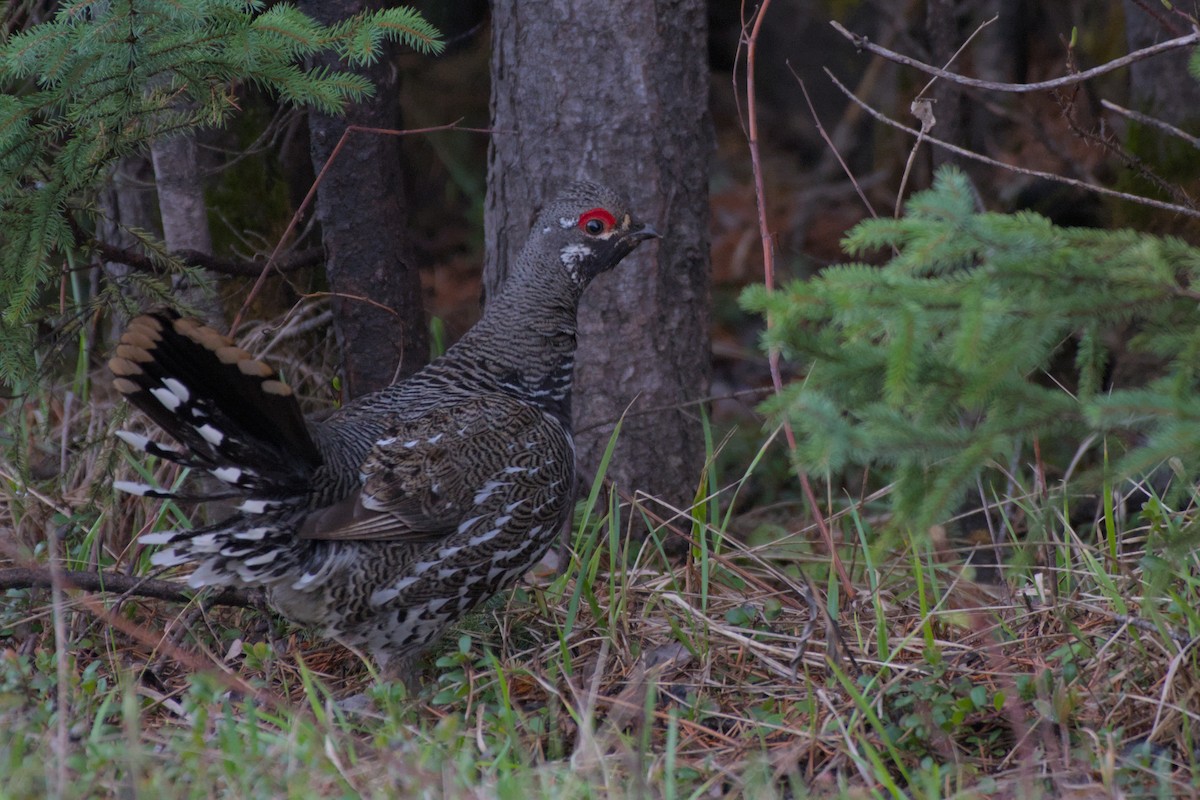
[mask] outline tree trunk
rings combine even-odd
[[[130,228],[153,232],[158,226],[157,209],[153,190],[154,174],[149,159],[141,154],[123,157],[113,168],[109,181],[99,196],[100,215],[97,221],[97,237],[102,241],[123,248],[136,247],[136,239],[127,232]],[[108,278],[122,286],[129,286],[120,282],[130,273],[130,266],[117,262],[103,262],[103,271]],[[128,322],[127,318],[115,314],[110,317],[111,327],[107,341],[116,341]],[[136,294],[130,306],[139,310],[150,305],[146,298]]]
[[[150,150],[155,177],[164,244],[169,251],[190,250],[212,255],[212,244],[195,135],[190,133],[156,139],[151,143]],[[209,273],[213,286],[192,286],[178,276],[173,283],[176,294],[182,303],[197,310],[207,323],[220,326],[223,315],[219,300],[213,288],[220,280],[219,276]]]
[[[945,68],[961,44],[957,15],[958,0],[927,0],[926,14],[926,26],[930,41],[931,59],[936,66]],[[934,82],[930,95],[937,126],[929,134],[949,143],[962,145],[962,131],[963,95],[958,85],[946,80]],[[932,166],[935,170],[945,164],[956,164],[961,161],[956,155],[939,147],[931,147]]]
[[[151,142],[151,156],[154,167],[164,239],[169,250],[193,250],[207,254],[212,254],[212,245],[194,135],[178,135]]]
[[[691,506],[705,455],[698,408],[686,404],[707,396],[710,375],[709,282],[707,167],[713,141],[707,105],[706,16],[702,0],[620,0],[600,6],[583,0],[557,0],[535,4],[498,0],[493,3],[492,101],[493,125],[485,216],[487,294],[494,295],[524,242],[537,209],[569,181],[588,176],[628,193],[635,213],[661,231],[664,239],[645,246],[590,288],[581,308],[573,401],[579,463],[585,481],[597,467],[615,424],[629,406],[609,475],[625,491],[642,490],[679,509]]]
[[[318,189],[316,208],[327,258],[326,270],[333,299],[334,328],[342,354],[346,400],[383,388],[397,378],[416,372],[428,359],[428,333],[424,317],[419,272],[413,262],[406,239],[407,211],[399,137],[352,131]],[[348,125],[393,129],[401,128],[397,72],[387,51],[372,65],[356,69],[375,84],[375,94],[361,103],[349,105],[344,118],[309,112],[309,123],[314,171],[319,175]],[[365,10],[390,5],[359,0],[302,0],[297,7],[327,25]],[[317,62],[324,66],[344,68],[332,55]]]

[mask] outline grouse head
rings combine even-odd
[[[620,194],[600,184],[581,180],[570,185],[540,212],[527,248],[538,252],[527,253],[540,269],[560,270],[580,292],[597,275],[614,267],[643,241],[660,236],[653,228],[636,220],[628,209],[628,203]]]

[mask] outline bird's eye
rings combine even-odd
[[[612,229],[616,223],[614,216],[604,208],[597,208],[586,212],[579,217],[578,226],[589,235],[598,236]]]

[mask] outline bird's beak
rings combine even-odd
[[[628,239],[635,243],[650,239],[662,238],[661,234],[648,224],[643,223],[634,228],[627,233],[624,238]]]

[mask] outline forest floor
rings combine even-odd
[[[826,501],[854,596],[839,583],[801,503],[763,500],[771,471],[787,470],[784,450],[756,429],[715,440],[695,508],[669,514],[652,498],[611,496],[599,480],[578,509],[574,540],[560,568],[533,575],[458,626],[429,651],[411,695],[404,686],[381,684],[359,656],[257,609],[152,600],[130,593],[8,587],[0,611],[0,795],[7,797],[715,797],[1188,797],[1200,795],[1196,647],[1200,630],[1200,584],[1196,553],[1178,544],[1196,509],[1171,514],[1153,499],[1099,504],[1036,492],[1001,498],[991,512],[995,534],[889,533],[882,492],[859,501]],[[63,568],[145,576],[153,572],[133,533],[178,524],[185,512],[174,505],[111,494],[114,478],[177,480],[171,464],[144,465],[113,446],[107,432],[123,413],[99,381],[49,391],[23,409],[29,425],[5,444],[0,569],[47,564],[53,547]],[[15,446],[46,426],[58,433],[27,468],[43,491],[16,481]],[[1002,568],[963,566],[968,543],[993,537],[1002,544]],[[686,556],[671,558],[656,544],[676,536],[692,543]],[[737,438],[759,443],[734,459]]]

